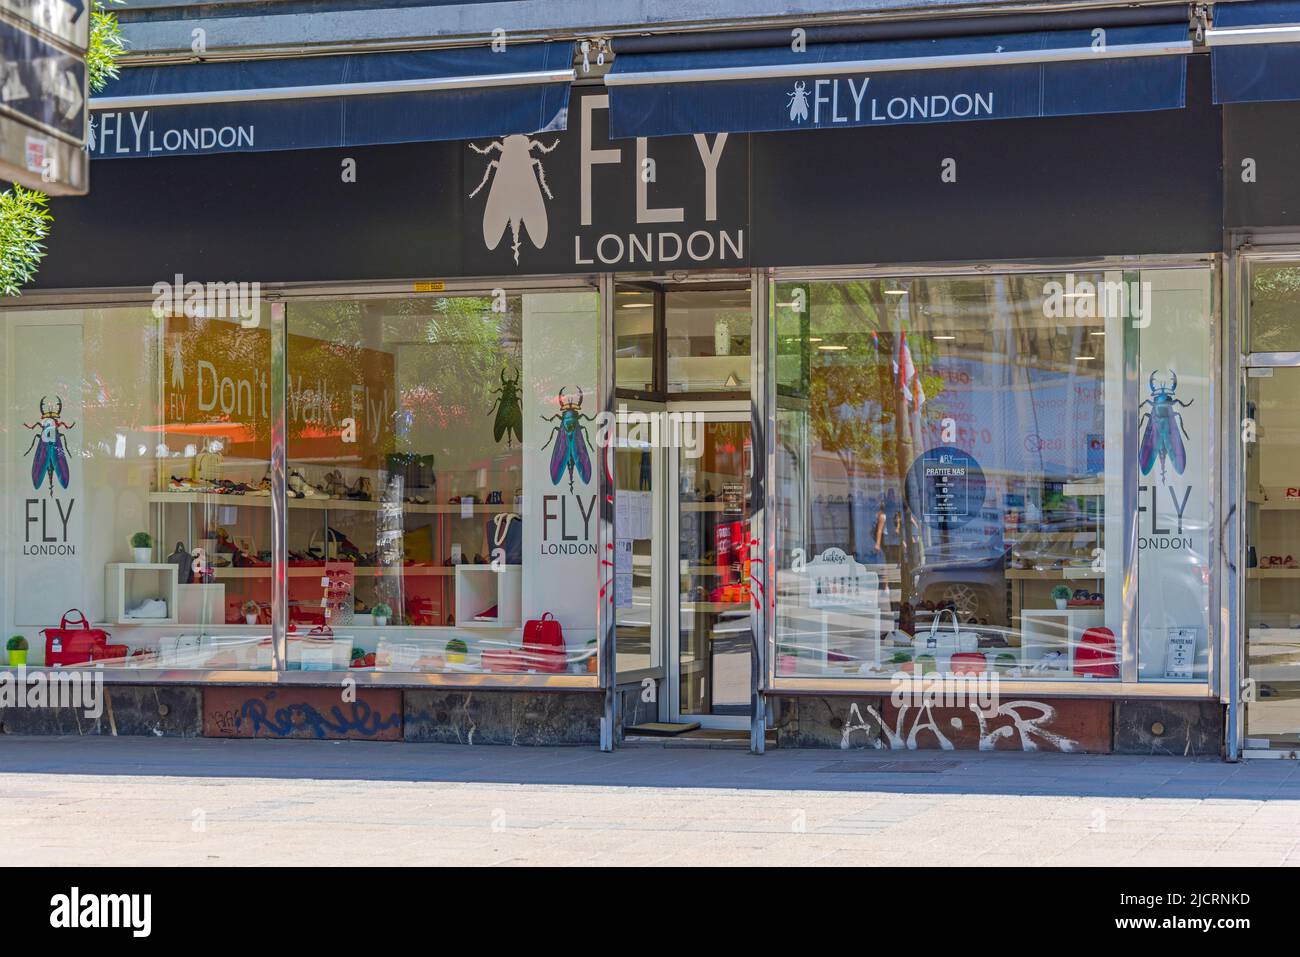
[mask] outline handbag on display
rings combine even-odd
[[[45,662],[47,666],[56,667],[89,663],[94,661],[126,657],[127,645],[108,645],[110,634],[106,630],[92,627],[82,612],[77,609],[71,609],[62,616],[59,628],[46,628],[40,632],[46,639]]]
[[[561,623],[549,612],[545,612],[541,618],[527,621],[524,627],[522,653],[526,668],[535,669],[539,671],[560,672],[565,668],[565,645]]]
[[[957,652],[974,652],[978,646],[978,634],[970,631],[962,631],[957,614],[953,609],[945,609],[934,614],[929,632],[923,637],[918,635],[918,642],[923,642],[923,647],[927,650],[950,654]],[[945,615],[951,615],[951,631],[940,628]]]
[[[217,482],[221,477],[223,458],[221,452],[213,451],[209,445],[192,459],[191,472],[191,479],[212,482]]]
[[[522,648],[518,649],[489,649],[481,653],[481,661],[484,671],[506,673],[529,671],[557,673],[565,671],[566,655],[562,627],[552,614],[547,612],[539,619],[529,620],[524,627]]]
[[[488,522],[486,528],[487,554],[490,562],[494,559],[497,548],[504,550],[504,564],[515,565],[522,564],[522,519],[516,512],[496,513]]]
[[[1114,633],[1107,627],[1096,627],[1085,630],[1074,653],[1074,671],[1077,676],[1090,676],[1098,678],[1119,678],[1119,666],[1116,654],[1116,642]]]

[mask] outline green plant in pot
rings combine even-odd
[[[130,545],[133,551],[134,562],[138,564],[147,564],[151,561],[153,540],[149,533],[144,531],[138,531],[130,536]]]
[[[1051,592],[1051,596],[1055,603],[1057,608],[1062,610],[1066,609],[1067,605],[1073,594],[1072,590],[1068,586],[1062,585],[1056,585]]]
[[[372,619],[375,626],[383,627],[387,625],[393,614],[391,606],[382,602],[378,602],[372,607],[371,612]]]
[[[449,664],[462,664],[465,662],[468,650],[466,643],[461,638],[452,638],[447,643],[445,647],[445,653],[446,659]]]
[[[26,664],[29,647],[27,640],[21,635],[14,635],[8,640],[6,646],[9,666],[22,666]]]

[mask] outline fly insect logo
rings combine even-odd
[[[1160,479],[1163,484],[1166,480],[1166,461],[1171,461],[1175,471],[1181,475],[1186,468],[1187,460],[1184,438],[1190,439],[1178,407],[1189,408],[1195,401],[1183,401],[1175,398],[1178,382],[1176,373],[1170,370],[1171,381],[1167,386],[1163,381],[1157,384],[1155,370],[1149,377],[1150,398],[1141,403],[1139,408],[1150,406],[1150,411],[1143,414],[1138,427],[1146,426],[1140,446],[1139,461],[1143,475],[1149,474],[1158,458],[1160,466]]]
[[[802,81],[797,81],[792,91],[787,96],[790,122],[802,123],[807,120],[809,115],[809,105],[806,84]]]
[[[574,476],[575,468],[584,485],[590,481],[592,472],[591,458],[588,448],[591,440],[584,422],[595,422],[594,417],[582,414],[581,410],[584,396],[579,386],[577,398],[566,397],[563,386],[557,396],[560,412],[553,416],[543,417],[543,421],[557,423],[552,430],[551,436],[543,446],[543,450],[554,442],[554,449],[548,466],[553,485],[559,485],[567,470],[570,491],[574,491]]]
[[[53,497],[55,489],[54,485],[56,476],[63,489],[68,489],[70,478],[66,432],[74,427],[76,423],[64,423],[60,417],[63,409],[61,397],[56,396],[54,407],[47,408],[46,397],[42,396],[39,403],[40,416],[34,424],[24,424],[25,428],[37,432],[25,455],[34,452],[31,476],[34,488],[39,491],[43,482],[48,479],[49,495]]]
[[[525,135],[515,134],[490,143],[483,149],[473,143],[468,144],[470,149],[484,157],[498,152],[500,158],[490,160],[478,185],[468,196],[472,199],[491,181],[483,219],[483,239],[488,250],[496,250],[508,226],[512,237],[511,246],[515,263],[520,261],[520,228],[524,226],[534,247],[539,250],[545,247],[549,231],[546,201],[554,198],[547,183],[541,158],[534,155],[534,150],[549,155],[559,144],[558,138],[549,145]]]

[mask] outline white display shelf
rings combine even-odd
[[[359,577],[387,577],[388,573],[427,577],[440,576],[450,576],[454,574],[454,566],[354,566],[354,572]],[[269,566],[243,567],[229,566],[213,567],[214,577],[220,579],[253,578],[269,578],[273,569]],[[291,566],[287,570],[289,577],[298,578],[320,577],[325,573],[322,566]]]
[[[1063,484],[1062,494],[1067,497],[1100,497],[1106,494],[1105,482],[1073,482]]]
[[[178,567],[170,563],[106,563],[105,568],[105,616],[112,624],[147,624],[178,625]],[[163,617],[137,618],[129,616],[128,610],[147,599],[160,599],[166,603],[167,615]]]
[[[522,597],[522,565],[504,565],[497,568],[490,564],[482,565],[463,564],[455,566],[455,604],[457,628],[519,628],[522,623],[521,609]],[[473,617],[496,605],[497,617],[495,621],[475,621]]]
[[[394,503],[328,498],[289,498],[289,508],[300,509],[375,511],[386,510],[423,514],[440,514],[461,516],[465,507],[456,503],[438,503],[420,504],[405,502]],[[149,492],[149,502],[169,504],[229,505],[268,508],[272,505],[270,496],[190,492]],[[493,514],[507,509],[506,505],[491,505],[477,502],[471,507],[473,515]]]

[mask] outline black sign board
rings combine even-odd
[[[54,204],[58,221],[38,283],[44,287],[149,286],[178,272],[201,281],[343,281],[648,271],[671,273],[727,267],[943,262],[1213,251],[1221,247],[1222,201],[1220,110],[1210,104],[1208,77],[1192,57],[1187,108],[1153,113],[745,135],[609,140],[607,95],[601,87],[574,88],[566,132],[495,140],[96,162],[97,189],[88,201]]]
[[[1300,179],[1296,175],[1296,159],[1300,154],[1300,102],[1271,102],[1224,106],[1224,136],[1223,151],[1225,210],[1225,225],[1230,229],[1300,226]]]

